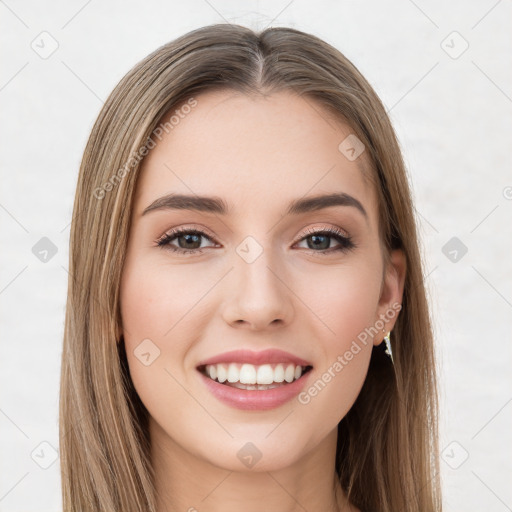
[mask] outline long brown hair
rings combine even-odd
[[[149,456],[148,413],[133,388],[122,343],[116,343],[121,322],[119,302],[120,281],[126,250],[134,195],[141,160],[155,142],[154,133],[165,113],[207,90],[230,89],[249,94],[266,94],[287,89],[323,106],[349,125],[365,146],[372,180],[377,191],[381,242],[385,258],[395,247],[404,250],[407,267],[402,308],[392,333],[393,367],[379,349],[374,347],[366,381],[355,404],[339,424],[336,469],[342,485],[353,504],[368,512],[432,512],[441,510],[438,460],[436,376],[432,334],[408,179],[397,140],[386,111],[373,89],[349,60],[322,39],[291,28],[270,28],[258,33],[239,25],[221,24],[197,29],[159,48],[136,65],[117,85],[104,105],[93,128],[82,159],[75,198],[70,238],[69,279],[62,364],[60,400],[60,453],[64,510],[155,511],[153,473]]]

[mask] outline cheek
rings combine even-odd
[[[200,328],[202,305],[201,300],[212,286],[211,277],[199,278],[191,272],[185,272],[178,266],[171,267],[154,261],[144,265],[141,257],[138,262],[125,268],[121,291],[121,314],[125,341],[135,345],[148,337],[162,349],[171,343],[175,355],[181,354],[187,347],[180,342],[188,339],[190,344],[193,337],[197,335],[195,327]],[[194,322],[189,321],[193,316]]]
[[[178,382],[186,386],[187,373],[185,367],[187,353],[204,328],[201,319],[201,304],[199,300],[211,286],[207,281],[187,279],[182,270],[163,266],[155,262],[145,261],[142,257],[132,263],[128,263],[124,271],[121,289],[121,313],[124,339],[130,372],[135,388],[144,404],[152,414],[158,415],[158,404],[169,402],[171,396],[178,399],[182,389]]]
[[[332,354],[326,365],[319,369],[312,375],[304,389],[297,397],[297,409],[305,430],[314,432],[312,439],[316,442],[321,439],[337,425],[348,412],[356,400],[366,378],[371,351],[371,345],[352,345],[350,343],[341,350]]]
[[[375,323],[379,300],[382,279],[381,268],[377,261],[361,259],[336,268],[331,267],[301,274],[307,275],[307,279],[299,278],[296,282],[298,286],[294,289],[299,297],[306,298],[305,302],[311,314],[311,320],[317,320],[316,324],[322,326],[322,330],[316,329],[324,343],[326,350],[343,350],[345,344]]]
[[[316,339],[321,341],[319,348],[323,353],[321,366],[317,367],[302,394],[298,396],[298,401],[307,413],[303,416],[313,429],[316,417],[322,416],[327,431],[342,419],[356,400],[366,376],[373,345],[373,337],[378,334],[375,330],[376,315],[381,283],[380,268],[377,263],[360,262],[360,264],[343,267],[337,273],[331,269],[327,279],[322,279],[320,274],[316,276],[315,286],[308,285],[308,295],[304,295],[305,289],[300,293],[308,298],[308,305],[312,313],[311,318],[316,319]]]

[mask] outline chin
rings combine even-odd
[[[301,440],[304,436],[298,433],[294,436],[287,433],[284,436],[282,431],[271,440],[272,434],[268,434],[276,427],[269,428],[266,424],[264,431],[258,432],[258,436],[252,436],[247,432],[225,442],[220,442],[216,445],[212,441],[207,454],[203,452],[202,457],[215,466],[226,470],[238,472],[259,472],[278,471],[296,464],[309,450]],[[254,425],[247,430],[254,433]],[[212,458],[212,451],[217,454]],[[212,445],[217,448],[211,449]]]

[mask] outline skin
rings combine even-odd
[[[358,396],[367,372],[372,346],[382,342],[384,331],[373,337],[333,379],[305,405],[294,399],[270,411],[243,411],[219,402],[207,389],[195,367],[200,361],[227,351],[243,348],[257,351],[272,348],[288,351],[313,363],[307,386],[316,381],[349,348],[358,335],[402,300],[405,266],[403,253],[395,250],[385,268],[378,235],[377,197],[362,172],[365,154],[350,162],[337,148],[352,130],[346,125],[329,117],[321,106],[285,91],[257,98],[226,90],[197,95],[198,105],[152,148],[144,162],[137,188],[121,289],[122,328],[130,371],[137,392],[150,414],[150,432],[159,512],[193,510],[214,512],[249,511],[358,510],[349,504],[335,477],[335,454],[338,425]],[[220,196],[229,206],[230,214],[164,209],[141,214],[153,201],[169,193]],[[367,218],[354,206],[335,206],[314,212],[284,216],[290,200],[334,191],[347,193],[360,201],[367,213]],[[179,237],[172,240],[173,247],[202,247],[203,253],[179,254],[157,244],[158,239],[178,226],[206,232],[194,245]],[[351,237],[355,247],[347,251],[332,251],[341,244],[332,236],[319,248],[312,247],[309,229],[320,230],[335,226]],[[260,243],[262,254],[249,264],[235,250],[248,235]],[[160,355],[147,367],[133,353],[145,338],[159,348]],[[247,442],[252,442],[263,455],[256,465],[247,469],[236,455]],[[385,324],[385,332],[392,330],[397,315]]]

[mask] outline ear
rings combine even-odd
[[[382,336],[375,336],[374,341],[374,345],[378,345],[383,341],[384,335],[392,330],[394,326],[401,308],[406,272],[406,260],[405,255],[402,250],[396,249],[391,252],[387,265],[385,269],[377,311],[377,316],[376,321],[379,320],[384,323]]]

